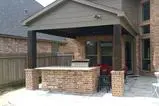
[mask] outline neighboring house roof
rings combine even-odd
[[[87,0],[71,0],[73,1],[84,5],[91,6],[91,7],[106,11],[117,15],[118,17],[123,18],[127,21],[134,31],[137,32],[137,30],[130,21],[125,14],[124,11],[114,8],[110,6],[108,6],[97,4]],[[57,7],[59,5],[65,2],[66,1],[68,0],[57,0],[45,8],[41,11],[40,11],[37,13],[33,15],[27,19],[23,21],[23,25],[26,25],[27,27],[28,24],[36,19],[42,15],[46,13],[50,10]]]
[[[22,36],[26,37],[27,35],[27,27],[21,25],[21,22],[25,19],[38,11],[42,10],[43,8],[43,6],[39,4],[39,3],[34,0],[1,0],[0,7],[0,34],[4,34],[12,36]],[[60,41],[64,39],[64,38],[53,36],[46,35],[40,34],[38,34],[38,38],[40,39],[55,40]]]

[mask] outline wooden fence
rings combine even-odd
[[[18,54],[14,55],[12,54],[6,55],[0,54],[0,86],[10,84],[14,82],[23,81],[24,81],[25,78],[24,69],[28,68],[27,67],[27,55],[25,54]],[[37,59],[37,65],[38,67],[53,66],[69,66],[71,65],[72,55],[60,55],[44,54],[38,54]]]

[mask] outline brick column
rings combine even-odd
[[[26,89],[33,90],[35,90],[39,88],[39,84],[38,86],[39,82],[39,72],[34,69],[25,69],[25,79],[26,77],[25,82]]]
[[[151,35],[150,37],[151,53],[151,70],[155,70],[155,69],[159,68],[159,11],[156,10],[159,10],[159,0],[150,0],[150,31]]]
[[[112,76],[112,95],[115,96],[123,96],[124,94],[124,71],[113,71],[111,72]]]
[[[125,66],[125,48],[124,44],[125,45],[123,36],[122,35],[122,27],[119,25],[114,25],[113,32],[113,70],[111,74],[112,74],[112,95],[115,96],[123,96],[124,94],[124,73],[123,69]]]

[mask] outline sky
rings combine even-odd
[[[55,1],[56,0],[35,0],[41,4],[41,5],[46,6]]]

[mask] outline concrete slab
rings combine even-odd
[[[106,106],[104,105],[115,106],[140,106],[138,105],[145,106],[159,106],[159,98],[153,97],[152,94],[152,87],[151,85],[153,81],[154,83],[156,79],[151,77],[135,77],[131,78],[128,78],[127,84],[125,86],[125,96],[123,97],[114,97],[110,94],[112,93],[107,93],[104,90],[100,92],[95,94],[85,95],[72,95],[70,94],[53,92],[37,90],[35,91],[26,90],[25,88],[10,92],[1,96],[0,99],[0,106],[83,106],[87,105],[96,106],[101,105]]]

